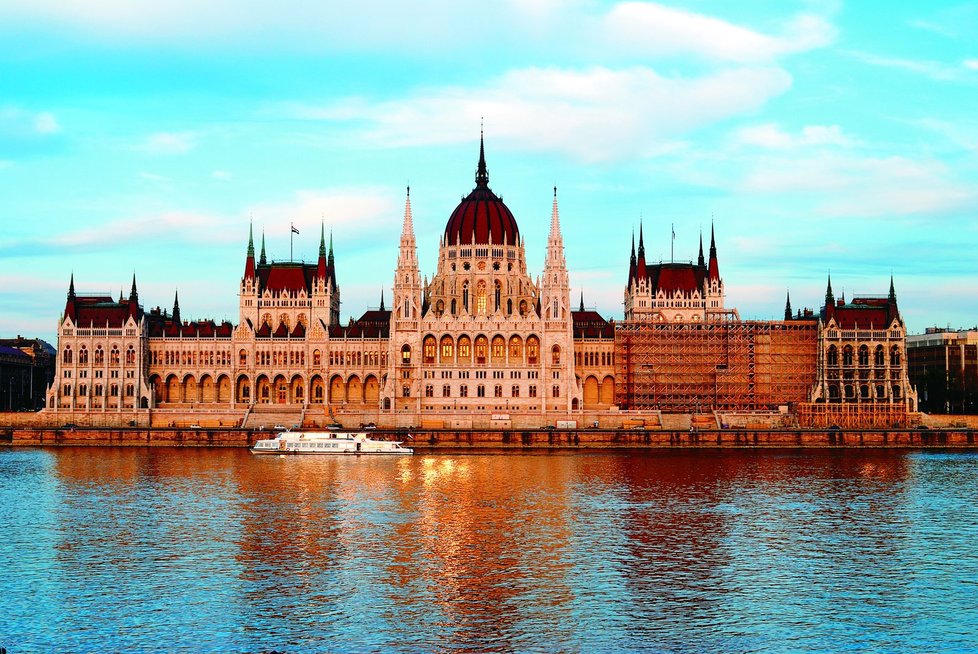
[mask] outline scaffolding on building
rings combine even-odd
[[[630,321],[615,323],[615,346],[616,402],[624,410],[658,410],[668,413],[697,413],[705,411],[759,411],[808,402],[817,373],[817,322],[813,320],[769,321],[744,321],[732,319],[698,323],[654,323]]]
[[[913,426],[918,421],[917,414],[909,413],[905,404],[885,402],[875,403],[840,403],[801,403],[797,408],[798,420],[801,427],[812,428],[867,429],[904,428]]]

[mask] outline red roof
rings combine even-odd
[[[304,289],[307,294],[311,294],[312,282],[315,277],[317,266],[300,263],[274,263],[266,266],[259,266],[258,274],[259,278],[259,292],[263,292],[267,289],[278,292],[287,291],[298,292]]]
[[[824,307],[822,313],[823,321],[828,322],[829,318],[834,318],[840,329],[887,329],[894,320],[900,318],[896,302],[884,297],[878,298],[860,298],[856,297],[849,304],[838,303],[830,307]]]
[[[73,300],[69,299],[65,314],[71,316],[75,324],[82,327],[99,326],[122,327],[130,316],[130,304],[126,302],[121,303],[113,300],[111,296],[78,296]]]
[[[587,338],[610,339],[614,339],[614,325],[606,320],[597,311],[572,311],[573,328],[574,338]]]
[[[690,294],[697,291],[703,292],[703,286],[708,274],[707,267],[689,263],[662,263],[646,266],[644,278],[656,294],[660,289],[670,296],[677,290],[685,294]],[[640,281],[642,277],[642,261],[640,260],[636,276]]]
[[[519,237],[518,226],[510,210],[488,187],[477,187],[458,206],[451,215],[445,230],[445,240],[450,245],[487,244],[517,244]]]

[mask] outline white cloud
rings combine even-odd
[[[636,51],[652,55],[697,54],[711,59],[740,62],[768,61],[782,55],[805,51],[825,46],[835,39],[835,30],[823,17],[812,15],[800,15],[789,23],[783,35],[771,36],[713,17],[668,7],[654,2],[625,2],[616,5],[604,19],[610,42],[622,42]]]
[[[791,134],[781,129],[778,125],[771,123],[766,123],[742,128],[736,132],[735,137],[736,141],[742,144],[772,149],[785,149],[809,146],[823,146],[827,145],[842,146],[854,145],[854,141],[842,133],[842,129],[837,125],[812,125],[806,126],[797,134]]]
[[[223,170],[214,170],[210,176],[215,179],[226,181],[232,179],[233,176],[231,172]]]
[[[195,147],[195,138],[193,134],[185,132],[181,133],[171,132],[160,132],[149,136],[135,149],[154,155],[178,155],[187,153]]]
[[[806,194],[813,199],[820,214],[831,216],[865,217],[894,215],[939,214],[962,208],[974,203],[978,197],[970,188],[953,180],[945,165],[936,161],[916,161],[897,156],[879,158],[827,154],[801,160],[772,159],[766,160],[749,172],[735,185],[735,189],[751,193]]]
[[[963,61],[962,65],[966,68],[972,70],[978,70],[978,59],[968,59]]]
[[[493,140],[528,150],[565,153],[583,161],[603,161],[656,154],[674,146],[675,139],[690,131],[739,114],[755,112],[771,98],[789,89],[792,78],[781,68],[767,67],[727,69],[693,79],[665,78],[646,66],[620,70],[596,67],[585,70],[531,68],[512,71],[478,88],[444,87],[402,99],[371,104],[354,98],[324,107],[294,107],[290,109],[304,118],[363,121],[368,139],[386,147],[471,141],[473,127],[485,115]]]
[[[350,188],[346,189],[319,189],[298,191],[290,201],[282,203],[257,205],[248,210],[256,225],[276,226],[277,230],[284,230],[287,237],[287,223],[293,223],[305,239],[307,234],[319,234],[321,224],[325,222],[327,233],[330,229],[341,230],[344,236],[354,238],[369,234],[375,234],[378,228],[394,225],[400,226],[399,216],[402,210],[396,195],[390,188]]]
[[[43,112],[36,115],[34,119],[34,126],[36,131],[40,134],[53,134],[59,132],[61,128],[54,115],[50,112]]]
[[[962,67],[970,68],[966,61],[962,66],[956,65],[949,65],[938,61],[910,59],[887,57],[861,51],[851,51],[847,53],[858,60],[870,65],[901,70],[925,76],[937,81],[958,81],[962,76]]]

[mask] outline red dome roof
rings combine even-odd
[[[494,194],[488,186],[488,175],[485,162],[483,145],[480,141],[480,159],[476,177],[476,187],[458,206],[451,215],[445,230],[445,242],[449,245],[490,244],[497,245],[508,244],[513,245],[518,243],[519,231],[512,213],[499,197]]]

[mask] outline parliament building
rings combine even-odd
[[[321,232],[317,263],[268,261],[263,240],[258,258],[250,232],[240,287],[238,324],[184,319],[176,296],[171,310],[143,310],[134,276],[128,298],[76,293],[73,275],[59,328],[56,376],[47,393],[46,411],[80,424],[110,424],[230,426],[360,424],[456,429],[539,428],[557,423],[607,427],[670,425],[673,415],[685,416],[684,424],[721,427],[751,421],[780,426],[905,426],[915,412],[916,395],[907,378],[905,327],[899,314],[892,279],[889,295],[835,300],[829,280],[823,309],[792,312],[789,299],[783,321],[745,321],[726,305],[713,228],[706,257],[701,236],[696,262],[647,262],[642,230],[629,256],[623,321],[608,321],[595,311],[573,306],[555,188],[543,269],[535,278],[526,265],[526,244],[513,213],[490,188],[484,148],[481,142],[474,188],[448,217],[431,280],[421,278],[408,188],[390,300],[343,325],[340,320],[340,289],[332,242]]]

